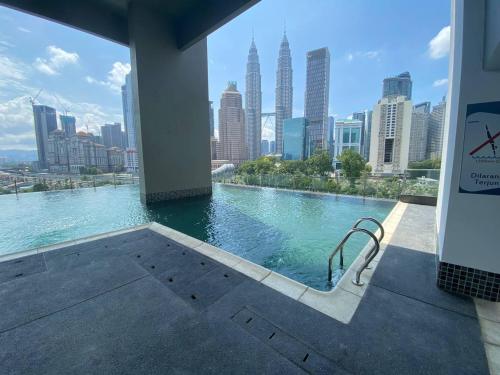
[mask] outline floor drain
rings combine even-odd
[[[228,274],[224,274],[224,277],[227,278],[230,276]]]
[[[151,269],[155,269],[155,266],[153,265],[152,264]]]
[[[275,332],[273,332],[268,338],[268,339],[272,339],[275,335]]]
[[[196,297],[193,293],[191,296],[191,299],[196,300]]]
[[[140,258],[141,258],[141,255],[139,254],[135,257]]]
[[[173,278],[169,278],[168,280],[169,282],[173,282]]]
[[[167,243],[167,247],[170,247],[172,245],[168,244]]]
[[[307,353],[304,357],[302,361],[305,362],[306,362],[309,356],[309,353]]]
[[[203,266],[205,265],[205,262],[203,262],[199,263]]]
[[[23,273],[18,273],[20,274],[16,274],[15,277],[19,277],[23,276]]]
[[[182,252],[182,255],[186,255],[186,253],[184,252]]]
[[[249,324],[253,319],[251,316],[246,322],[246,324]]]
[[[108,248],[108,245],[103,246],[106,248]]]

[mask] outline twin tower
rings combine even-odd
[[[259,58],[254,40],[252,39],[247,62],[246,80],[245,103],[246,143],[247,145],[248,157],[251,161],[261,156],[261,122],[262,102],[261,79]],[[292,117],[293,88],[292,85],[292,60],[288,40],[285,32],[280,46],[276,79],[275,106],[276,118],[275,127],[276,153],[281,154],[283,145],[283,121]]]

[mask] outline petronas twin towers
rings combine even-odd
[[[262,99],[260,65],[257,50],[254,40],[252,39],[247,62],[245,104],[246,141],[248,153],[248,158],[251,160],[257,159],[261,154],[261,127]],[[276,97],[275,108],[276,114],[275,131],[276,153],[281,154],[283,141],[283,121],[292,117],[293,88],[292,85],[292,66],[291,55],[288,41],[285,33],[280,46],[276,79]]]

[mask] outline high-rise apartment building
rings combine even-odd
[[[76,134],[76,119],[74,116],[64,115],[60,114],[59,116],[62,129],[66,135],[66,136],[70,137]]]
[[[106,124],[103,126],[101,126],[101,134],[104,144],[106,148],[116,147],[123,148],[122,142],[122,138],[121,123],[115,123],[113,124]]]
[[[275,143],[277,146],[277,153],[281,155],[283,144],[283,121],[286,119],[292,118],[293,96],[293,88],[292,79],[293,75],[291,54],[288,40],[285,33],[280,46],[278,60],[278,66],[276,76],[276,94],[275,111],[276,115],[275,128]]]
[[[369,162],[374,173],[384,173],[397,174],[402,173],[407,169],[408,165],[409,148],[412,113],[412,103],[404,96],[390,96],[380,100],[374,107],[372,118],[371,141]]]
[[[33,105],[34,122],[38,157],[38,164],[39,168],[44,169],[48,168],[48,138],[50,133],[57,129],[57,124],[56,111],[54,108],[43,105]]]
[[[307,52],[307,68],[306,79],[305,102],[305,113],[304,117],[308,120],[309,124],[308,128],[309,152],[314,153],[316,149],[322,149],[326,150],[328,146],[327,141],[329,91],[330,75],[330,54],[327,47]]]
[[[245,104],[245,109],[246,119],[245,123],[246,127],[246,140],[248,156],[249,160],[255,160],[260,156],[261,138],[261,109],[262,101],[261,82],[260,65],[257,50],[253,39],[252,39],[247,62],[246,81]]]
[[[415,105],[413,109],[410,135],[409,156],[409,162],[421,161],[426,159],[426,155],[430,109],[430,102],[426,102]]]
[[[306,146],[307,142],[306,137],[306,130],[308,126],[308,121],[304,118],[293,118],[291,119],[285,119],[283,127],[283,149],[282,158],[285,160],[304,160],[306,153]]]
[[[219,139],[221,146],[220,154],[217,155],[218,159],[227,160],[236,165],[240,165],[243,161],[248,160],[246,144],[245,115],[242,106],[242,97],[237,88],[236,82],[229,82],[228,86],[221,96],[219,114]]]
[[[392,96],[404,96],[410,101],[412,97],[412,82],[411,77],[409,72],[403,72],[397,76],[385,78],[383,81],[383,90],[382,97],[385,98]]]
[[[446,107],[446,99],[447,98],[443,97],[442,101],[437,105],[433,107],[430,115],[429,122],[428,136],[427,151],[427,158],[432,159],[436,159],[441,158],[443,143],[444,126]]]

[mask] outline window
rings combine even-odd
[[[350,143],[350,129],[348,128],[344,128],[343,131],[343,143]]]

